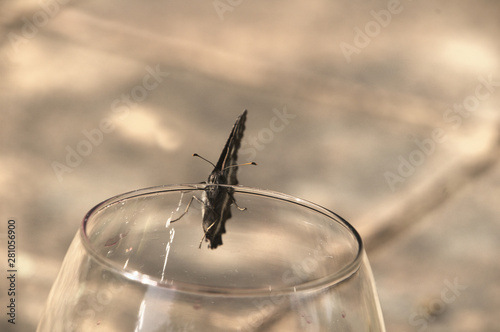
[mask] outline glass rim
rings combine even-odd
[[[169,281],[162,282],[156,278],[140,272],[121,268],[95,250],[86,232],[87,224],[90,218],[98,212],[124,200],[155,193],[159,194],[164,192],[201,190],[214,185],[203,183],[186,184],[176,184],[156,186],[138,189],[113,196],[97,204],[87,212],[82,221],[79,231],[83,246],[89,255],[100,264],[129,280],[156,287],[191,293],[227,296],[243,296],[248,295],[257,296],[261,295],[269,296],[269,290],[249,289],[234,291],[219,287],[195,285],[176,280],[175,285]],[[354,258],[335,273],[328,274],[315,280],[306,282],[293,287],[285,287],[272,291],[273,295],[278,294],[286,294],[323,288],[340,283],[349,278],[359,269],[362,263],[364,247],[361,237],[355,228],[347,221],[338,214],[315,203],[283,193],[265,189],[260,189],[239,185],[224,185],[220,184],[216,186],[229,187],[236,192],[260,196],[279,200],[298,205],[312,210],[323,215],[329,219],[340,224],[352,234],[358,246]]]

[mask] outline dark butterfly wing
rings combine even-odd
[[[226,233],[225,226],[226,221],[231,218],[231,206],[233,202],[233,189],[218,186],[218,184],[226,184],[235,185],[239,183],[236,176],[238,167],[229,167],[237,164],[237,158],[238,150],[240,146],[244,131],[247,111],[245,110],[237,119],[234,125],[217,163],[209,178],[207,190],[205,188],[205,197],[203,211],[203,228],[205,232],[205,237],[210,243],[210,248],[213,249],[222,244],[222,234]]]
[[[244,133],[247,111],[246,109],[237,119],[233,127],[229,137],[226,143],[219,159],[213,172],[222,172],[223,176],[227,182],[222,184],[238,185],[238,182],[236,174],[237,174],[238,167],[231,167],[227,168],[228,166],[237,165],[238,151],[240,147],[242,138]]]
[[[205,232],[205,237],[210,243],[209,248],[214,249],[223,244],[222,239],[222,234],[226,233],[225,225],[227,220],[232,217],[231,208],[233,198],[231,189],[214,185],[214,187],[209,189],[206,193],[208,199],[207,200],[204,207],[203,218],[203,223],[202,225]]]

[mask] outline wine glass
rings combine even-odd
[[[385,331],[384,325],[371,271],[360,237],[353,227],[335,213],[307,201],[280,193],[239,186],[188,184],[141,189],[111,198],[94,207],[86,216],[69,249],[60,272],[51,291],[43,316],[38,327],[37,332],[80,331],[155,331],[301,331]],[[232,213],[221,230],[222,244],[212,250],[202,227],[202,220],[207,208],[206,192],[215,189],[231,192],[227,207]]]

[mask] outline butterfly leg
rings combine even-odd
[[[203,242],[206,238],[206,232],[200,241],[199,246],[199,248],[200,250]]]
[[[245,207],[240,207],[237,203],[233,195],[231,194],[230,194],[232,202],[233,204],[234,202],[234,204],[238,210],[243,211],[247,210],[247,208]]]
[[[170,220],[170,223],[172,223],[181,219],[188,211],[193,201],[193,200],[197,200],[199,202],[203,204],[203,202],[197,197],[193,195],[191,198],[184,211],[180,216],[172,220]]]

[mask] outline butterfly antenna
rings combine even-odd
[[[196,153],[195,152],[192,156],[198,157],[205,161],[209,163],[214,167],[216,167],[216,165],[212,163],[212,162]]]
[[[257,165],[257,163],[253,162],[249,162],[247,163],[246,163],[235,165],[226,166],[223,170],[234,167],[236,167],[250,165]]]

